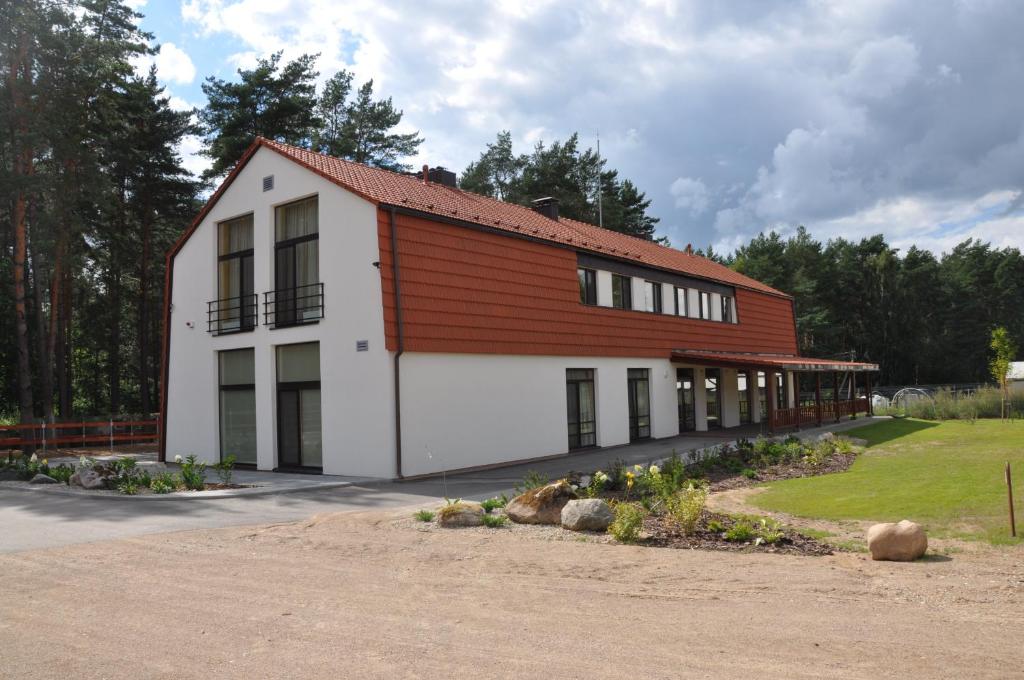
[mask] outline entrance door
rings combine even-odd
[[[677,395],[679,428],[680,432],[694,431],[696,427],[695,416],[695,392],[693,368],[678,368],[677,373]]]
[[[630,442],[650,437],[650,411],[649,388],[649,378],[647,369],[628,369],[628,392],[629,426]]]
[[[751,407],[752,393],[751,372],[743,370],[737,372],[739,412],[739,421],[741,425],[752,424],[752,419]]]
[[[594,369],[567,369],[566,373],[567,387],[567,403],[568,445],[569,449],[577,449],[596,445],[596,415],[594,385]]]
[[[322,468],[321,403],[318,342],[292,345],[285,345],[277,347],[278,467]]]
[[[707,415],[707,425],[708,429],[721,429],[721,424],[720,416],[721,408],[720,400],[721,398],[721,373],[720,369],[714,368],[707,368],[705,371],[705,383]]]

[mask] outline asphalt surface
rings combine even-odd
[[[431,506],[446,497],[478,500],[510,492],[528,470],[535,470],[553,480],[572,470],[590,472],[618,459],[628,464],[642,463],[729,440],[730,435],[702,433],[604,449],[485,471],[403,482],[385,481],[271,495],[203,499],[185,498],[148,502],[4,488],[0,488],[0,554],[159,533],[221,527],[292,522],[320,513]],[[867,418],[821,429],[804,431],[809,436],[825,430],[843,430],[866,425]]]

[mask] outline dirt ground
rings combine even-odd
[[[621,546],[599,541],[571,540],[556,532],[497,529],[442,530],[415,525],[404,512],[320,515],[302,523],[195,531],[0,556],[0,676],[7,678],[672,678],[695,677],[722,678],[1003,678],[1024,676],[1019,653],[1024,627],[1024,550],[987,549],[909,564],[874,563],[858,552],[819,557],[743,554]]]

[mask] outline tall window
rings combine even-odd
[[[721,318],[723,322],[729,323],[733,323],[732,312],[732,298],[724,295],[721,298]]]
[[[699,291],[700,318],[707,320],[711,318],[710,299],[710,292]]]
[[[676,314],[679,316],[687,316],[688,312],[687,307],[687,289],[675,287]]]
[[[660,283],[649,281],[644,281],[645,311],[658,313],[662,313],[662,287]]]
[[[717,429],[721,427],[720,413],[721,411],[720,396],[721,392],[721,373],[720,369],[714,368],[706,368],[705,373],[706,407],[707,423],[708,429]]]
[[[321,414],[320,365],[319,342],[277,346],[278,452],[278,467],[322,468]]]
[[[757,380],[757,387],[760,415],[760,419],[763,423],[767,418],[767,382],[766,373],[762,371],[756,372]]]
[[[596,272],[590,269],[578,268],[578,274],[580,294],[580,301],[582,304],[597,305],[597,293]]]
[[[320,287],[318,248],[318,197],[313,197],[275,208],[275,266],[274,325],[287,325],[321,319],[323,308]]]
[[[596,417],[594,379],[594,369],[566,369],[567,397],[568,443],[569,449],[576,449],[596,445]]]
[[[218,352],[219,383],[220,455],[222,460],[231,455],[235,456],[237,463],[256,465],[256,423],[254,349],[248,348]]]
[[[630,441],[649,438],[651,434],[650,419],[650,398],[648,369],[628,369],[627,383],[628,393],[629,425]]]
[[[692,431],[696,429],[695,416],[694,376],[692,368],[677,368],[677,397],[679,428],[680,432]]]
[[[751,410],[752,388],[749,371],[742,370],[737,372],[738,393],[739,403],[739,416],[740,424],[750,424],[752,421]]]
[[[255,327],[256,313],[253,272],[253,218],[251,214],[218,223],[218,299],[210,314],[215,315],[217,332],[222,333],[251,330]]]
[[[631,278],[616,274],[612,274],[612,306],[621,309],[632,309]]]

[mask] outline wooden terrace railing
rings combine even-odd
[[[107,419],[102,421],[88,421],[7,425],[0,426],[0,449],[19,449],[24,448],[45,449],[52,446],[69,448],[108,445],[154,443],[159,439],[159,419],[120,421]]]

